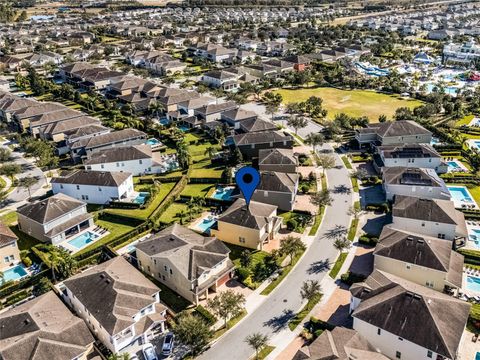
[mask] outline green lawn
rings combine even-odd
[[[147,207],[143,209],[108,209],[104,212],[116,215],[120,215],[133,218],[142,220],[146,220],[172,190],[176,183],[172,182],[167,183],[162,183],[159,189],[156,193],[153,199],[149,202]],[[136,188],[137,191],[141,191],[148,192],[148,189],[154,185],[137,185]]]
[[[181,195],[185,196],[198,197],[205,197],[210,190],[216,185],[214,184],[188,184],[181,193]]]
[[[342,90],[333,88],[322,87],[318,88],[290,89],[281,89],[274,92],[282,94],[284,103],[299,102],[307,100],[311,96],[322,97],[324,106],[328,111],[327,118],[331,120],[339,113],[345,113],[348,115],[357,117],[362,116],[368,116],[371,122],[377,122],[380,115],[383,114],[390,118],[394,115],[396,109],[400,107],[408,107],[412,109],[423,104],[421,101],[415,100],[403,99],[398,96],[379,93],[374,91],[362,90]]]
[[[224,168],[222,167],[215,167],[211,164],[210,160],[206,160],[194,164],[192,165],[192,169],[190,175],[191,178],[212,178],[212,179],[216,178],[220,179],[222,175]]]
[[[275,348],[276,347],[272,346],[267,345],[263,347],[261,351],[260,351],[256,360],[262,360],[266,358]]]
[[[347,156],[341,156],[341,158],[344,164],[347,169],[353,169],[353,168]]]
[[[306,227],[311,220],[315,221],[315,219],[311,217],[313,216],[294,211],[289,211],[291,212],[286,212],[278,215],[283,218],[283,223],[286,224],[290,220],[295,220],[297,223],[297,227],[293,230],[296,232],[302,234],[305,230]],[[310,219],[307,222],[306,219]]]
[[[348,254],[347,252],[344,252],[340,253],[332,269],[330,270],[329,275],[332,279],[335,279],[339,272],[342,266],[345,261]]]
[[[355,237],[357,230],[359,219],[352,219],[352,220],[347,237],[348,240],[353,241]]]
[[[214,339],[216,339],[223,335],[226,331],[230,329],[243,319],[247,314],[247,312],[248,311],[244,310],[238,316],[231,319],[227,321],[227,328],[223,327],[218,330],[214,333]]]
[[[12,224],[16,222],[17,220],[17,215],[16,211],[12,211],[10,212],[2,213],[0,216],[0,221],[7,226]]]
[[[461,119],[456,122],[455,125],[456,126],[458,127],[463,125],[467,125],[472,121],[475,116],[472,114],[464,116],[462,119]]]
[[[302,309],[299,313],[298,313],[289,321],[288,325],[291,331],[295,330],[295,329],[311,311],[314,307],[321,299],[322,295],[317,295],[319,296],[315,296],[310,300],[307,303]]]
[[[182,211],[187,212],[188,206],[187,204],[178,202],[174,202],[163,212],[158,221],[165,224],[169,224],[173,222],[180,223],[181,218],[177,215]],[[184,217],[184,222],[188,222],[188,218]],[[199,216],[193,216],[192,220]],[[207,211],[207,208],[202,209]]]
[[[18,229],[18,226],[10,226],[10,228],[17,236],[19,240],[17,242],[19,250],[29,250],[36,245],[42,243],[38,240],[24,233]]]

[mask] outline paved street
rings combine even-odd
[[[46,181],[43,172],[30,161],[24,158],[21,152],[13,151],[11,152],[12,161],[18,164],[22,167],[22,173],[18,174],[15,178],[20,179],[26,177],[34,177],[39,180],[36,184],[31,187],[31,192],[32,196],[46,184]],[[5,205],[7,206],[14,203],[23,201],[28,199],[29,195],[28,193],[28,189],[24,188],[17,187],[8,195],[5,201]],[[6,147],[8,142],[2,144],[1,147]]]
[[[289,319],[302,307],[303,303],[300,294],[301,284],[306,280],[316,280],[321,281],[328,272],[328,266],[334,262],[338,252],[333,246],[333,235],[348,231],[351,218],[347,213],[349,208],[353,203],[352,194],[344,189],[350,189],[351,185],[347,170],[343,167],[341,159],[335,154],[338,167],[327,171],[328,184],[334,199],[332,206],[327,208],[323,221],[317,236],[295,268],[258,308],[246,317],[242,322],[223,337],[199,358],[205,360],[244,360],[248,359],[253,355],[253,351],[244,341],[246,337],[254,332],[260,332],[269,335],[272,340],[281,332],[289,331],[287,324]]]

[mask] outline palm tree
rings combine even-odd
[[[259,355],[259,351],[266,346],[269,339],[270,338],[266,335],[259,333],[253,333],[245,338],[245,342],[251,347],[254,349],[256,354],[255,359],[258,359]]]
[[[155,102],[150,103],[148,111],[153,115],[154,113],[158,119],[159,116],[161,112],[162,114],[165,110],[165,106],[162,103],[158,101],[153,101]]]
[[[301,288],[300,293],[301,297],[305,300],[310,301],[316,297],[320,296],[322,294],[321,289],[320,283],[316,280],[310,280],[308,281],[304,281]]]
[[[212,146],[208,146],[210,147],[207,147],[204,154],[208,156],[211,160],[216,153],[217,153],[216,149]]]
[[[318,146],[322,146],[325,140],[324,136],[322,134],[318,133],[311,133],[309,134],[308,134],[305,140],[305,143],[312,146],[313,147],[313,151],[316,152],[316,147]]]
[[[290,265],[291,264],[295,256],[296,255],[306,249],[305,245],[299,237],[289,236],[287,236],[287,237],[281,240],[279,249],[282,254],[289,256],[290,261]]]
[[[344,238],[337,238],[334,242],[334,247],[341,252],[344,252],[344,250],[348,249],[351,247],[351,243],[348,239]]]

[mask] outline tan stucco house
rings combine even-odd
[[[210,229],[211,235],[225,242],[253,249],[262,249],[263,245],[274,239],[280,228],[282,223],[282,218],[277,216],[277,206],[253,201],[251,201],[248,208],[244,199],[238,199],[222,214],[215,225]]]
[[[4,224],[0,222],[0,272],[7,270],[11,266],[19,262],[20,260],[20,256],[18,247],[17,242],[18,238],[12,230]]]

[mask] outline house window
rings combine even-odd
[[[101,186],[100,188],[99,186],[98,191],[101,192],[102,190]]]
[[[62,183],[61,185],[60,183],[60,188],[63,189],[64,188]]]
[[[401,359],[401,352],[397,351],[396,351],[396,357],[397,359]]]
[[[151,270],[149,264],[147,267],[149,273]]]
[[[239,242],[241,243],[245,243],[245,238],[243,237],[239,237]]]
[[[445,234],[438,234],[438,238],[441,239],[445,239]]]
[[[5,263],[9,262],[9,257],[7,256],[4,257],[4,261]]]
[[[101,169],[104,169],[104,164],[101,164]]]
[[[143,162],[140,158],[139,163],[139,164],[143,164]]]
[[[427,280],[426,282],[426,286],[432,288],[434,287],[434,282],[432,281]]]
[[[154,263],[156,266],[156,259],[154,259]]]
[[[168,266],[164,265],[164,270],[167,271],[168,271],[167,267]]]
[[[432,351],[428,350],[427,352],[427,356],[428,358],[432,358],[433,354]]]
[[[166,279],[164,275],[162,275],[162,280],[165,281]]]
[[[423,227],[425,227],[425,223],[423,221],[421,225]]]
[[[170,274],[173,275],[173,272],[171,268],[170,270]]]
[[[268,191],[264,191],[264,197],[268,197]]]
[[[80,186],[78,185],[76,185],[76,189],[79,190],[80,188]]]
[[[119,167],[120,167],[120,165],[117,161],[116,166]]]
[[[377,335],[381,335],[381,330],[379,327],[377,330]]]
[[[399,337],[398,338],[399,341],[403,341],[403,338]]]
[[[406,264],[406,269],[409,269],[407,270],[411,269],[411,265],[410,264]]]

